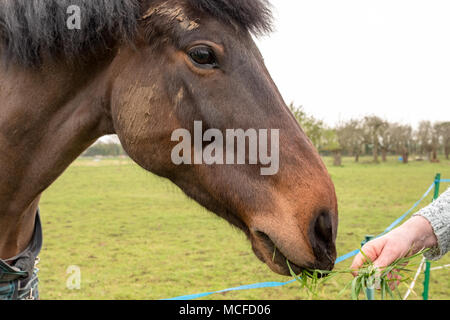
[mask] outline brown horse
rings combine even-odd
[[[130,157],[143,168],[172,181],[190,197],[243,231],[247,236],[257,257],[267,264],[274,272],[289,276],[287,259],[296,273],[305,268],[332,269],[336,255],[335,242],[337,227],[337,202],[333,184],[319,155],[288,109],[267,70],[251,35],[270,31],[271,16],[269,8],[263,0],[100,0],[96,1],[78,0],[49,1],[27,0],[2,0],[0,7],[0,259],[6,259],[15,256],[27,247],[32,238],[40,196],[82,152],[100,137],[110,134],[117,134]],[[193,131],[195,121],[202,121],[204,130],[214,128],[224,132],[228,129],[279,129],[279,152],[280,166],[277,174],[266,176],[260,174],[261,165],[175,165],[171,159],[171,153],[176,144],[171,138],[173,131],[183,128]],[[71,30],[67,25],[69,5],[79,5],[81,17],[81,28]]]

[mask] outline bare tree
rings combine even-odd
[[[344,150],[355,157],[355,162],[359,162],[359,160],[365,140],[364,133],[364,128],[359,120],[352,119],[346,122],[339,124],[336,129],[336,133],[340,144]]]
[[[379,153],[380,145],[380,133],[385,127],[385,122],[380,118],[376,116],[366,116],[364,119],[364,123],[365,135],[368,143],[372,146],[373,160],[375,163],[379,163],[378,157]]]
[[[394,144],[393,133],[393,125],[386,121],[384,121],[379,130],[379,136],[380,146],[382,157],[382,161],[385,162],[387,161],[387,155],[391,150]]]
[[[418,131],[417,129],[416,133],[416,137],[421,154],[426,154],[429,160],[433,160],[431,155],[432,151],[433,127],[430,121],[423,121],[419,123]]]
[[[437,124],[437,129],[438,129],[444,151],[445,156],[447,160],[449,159],[450,155],[450,122],[442,122]]]
[[[395,124],[391,124],[392,143],[396,153],[402,155],[403,163],[407,164],[409,161],[409,156],[411,148],[413,141],[413,128],[409,125],[404,125],[393,123]]]
[[[334,166],[341,166],[342,164],[342,148],[338,140],[338,136],[335,129],[326,128],[323,132],[322,137],[320,150],[324,151],[328,151],[332,153],[333,154],[334,162],[333,161]]]
[[[438,157],[438,153],[440,145],[441,130],[440,123],[435,123],[432,127],[432,142],[431,147],[432,145],[431,154],[431,162],[438,163],[439,161]]]

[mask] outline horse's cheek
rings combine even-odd
[[[170,161],[170,150],[171,135],[174,129],[178,128],[175,115],[171,112],[161,113],[161,110],[169,110],[160,106],[165,104],[158,94],[160,91],[156,85],[151,86],[137,87],[132,86],[119,90],[113,95],[112,104],[111,108],[116,132],[125,150],[131,158],[141,166],[150,171],[157,173],[166,170],[171,165]]]

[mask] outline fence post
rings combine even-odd
[[[424,286],[424,290],[422,296],[424,300],[428,300],[429,298],[429,290],[431,271],[431,262],[427,260],[425,265],[424,280],[423,284]],[[442,174],[437,174],[435,180],[434,192],[433,201],[437,200],[439,196],[440,187],[441,175]]]
[[[362,247],[370,241],[374,239],[376,237],[372,235],[366,235],[364,240],[361,243],[361,247]]]
[[[375,300],[375,288],[373,287],[371,288],[366,288],[366,294],[367,300]],[[375,236],[371,235],[366,235],[364,240],[361,243],[361,247],[362,247],[367,243],[375,238]]]
[[[439,198],[440,186],[441,178],[441,174],[437,174],[435,180],[435,187],[433,201],[437,200]]]

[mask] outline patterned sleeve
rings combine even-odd
[[[430,222],[438,241],[438,246],[432,249],[425,254],[425,257],[430,260],[438,260],[444,256],[450,249],[450,189],[448,189],[441,197],[428,206],[413,215],[416,216],[421,216],[425,218]]]

